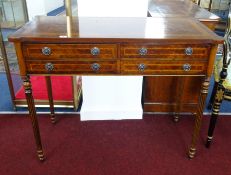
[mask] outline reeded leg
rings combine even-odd
[[[209,126],[208,134],[206,143],[206,147],[209,148],[213,137],[213,133],[215,128],[216,123],[220,108],[220,106],[222,102],[224,95],[224,90],[222,86],[218,85],[216,93],[214,102],[213,104],[212,113]]]
[[[54,112],[54,105],[52,91],[51,77],[49,76],[47,76],[45,77],[46,81],[48,96],[49,103],[50,109],[51,121],[53,124],[56,123],[56,120]]]
[[[192,139],[188,154],[189,158],[193,159],[196,153],[196,145],[200,131],[202,121],[203,111],[207,94],[208,93],[209,83],[209,79],[207,78],[203,81],[201,91],[199,99],[199,102],[197,108],[197,112],[195,118],[194,128],[193,132]]]
[[[28,106],[29,114],[30,119],[31,119],[33,130],[34,135],[37,149],[37,154],[40,161],[43,161],[45,159],[42,147],[40,135],[39,127],[36,115],[36,111],[34,103],[34,100],[32,94],[32,90],[31,86],[30,77],[28,76],[23,76],[22,78],[25,91],[26,98]]]

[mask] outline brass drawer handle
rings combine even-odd
[[[47,63],[45,64],[45,68],[48,72],[52,72],[50,71],[54,70],[54,65],[51,63]]]
[[[100,54],[100,49],[97,47],[93,47],[91,50],[91,54],[95,56]]]
[[[183,66],[183,70],[186,71],[190,71],[191,69],[191,65],[187,63],[188,64],[184,64]]]
[[[193,53],[193,49],[190,47],[189,47],[185,49],[185,54],[188,55],[192,55]]]
[[[145,64],[139,64],[138,66],[138,70],[142,72],[145,70],[146,66]]]
[[[47,55],[47,56],[51,54],[51,49],[48,47],[43,47],[42,50],[43,55]]]
[[[91,69],[94,71],[99,71],[100,67],[101,66],[97,63],[93,63],[91,66]]]
[[[142,55],[146,55],[148,51],[146,50],[148,49],[143,47],[139,49],[139,54]]]

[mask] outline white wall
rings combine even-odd
[[[147,14],[148,4],[148,0],[78,0],[78,15],[80,16],[84,16],[105,17],[137,17],[146,16]]]
[[[51,11],[64,5],[64,1],[62,0],[47,0],[49,1],[45,0],[25,0],[27,1],[27,5],[29,20],[30,20],[34,17],[38,15],[45,15]]]
[[[82,107],[80,113],[81,120],[109,120],[132,119],[142,119],[142,114],[143,112],[141,104],[142,84],[143,76],[83,76],[82,78],[83,102]],[[148,0],[78,0],[78,16],[81,17],[85,16],[98,17],[147,17]],[[102,29],[102,24],[105,28],[104,32],[106,33],[111,27],[119,33],[119,29],[112,25],[108,26],[105,24],[98,22],[97,25],[91,24],[94,26],[85,25],[86,23],[80,19],[79,22],[79,30],[80,35],[84,35],[87,31],[89,33],[102,30],[98,30],[96,28]],[[140,30],[138,28],[134,30]]]
[[[64,0],[44,0],[45,9],[46,13],[47,13],[60,7],[64,5]]]
[[[27,0],[27,5],[29,20],[30,20],[34,17],[38,15],[46,15],[45,9],[45,5],[43,0]]]

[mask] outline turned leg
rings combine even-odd
[[[46,80],[47,90],[49,103],[50,109],[51,121],[53,124],[57,121],[56,120],[54,112],[54,105],[52,91],[51,77],[50,76],[46,76],[45,78]]]
[[[203,81],[201,91],[199,98],[199,100],[197,108],[197,112],[195,118],[194,128],[192,138],[191,144],[189,149],[188,154],[189,158],[193,159],[196,153],[196,145],[200,131],[202,120],[203,115],[203,111],[207,94],[208,93],[209,83],[209,78],[207,78]]]
[[[25,91],[26,98],[29,112],[29,116],[31,120],[32,124],[33,130],[34,135],[37,148],[37,154],[40,161],[43,161],[45,157],[44,156],[44,155],[41,142],[39,127],[36,115],[36,111],[34,103],[34,100],[32,94],[32,90],[31,86],[30,77],[28,76],[22,76],[23,84]]]
[[[215,81],[214,84],[213,88],[209,101],[207,108],[207,109],[211,110],[212,108],[213,103],[215,99],[216,91],[218,86],[218,82]]]
[[[228,74],[227,73],[228,66],[230,63],[230,61],[226,62],[227,56],[227,46],[228,45],[224,44],[224,50],[223,65],[222,70],[220,73],[220,79],[216,86],[216,89],[213,91],[215,91],[213,99],[214,98],[215,98],[213,102],[212,109],[212,114],[211,116],[207,139],[206,146],[208,149],[210,146],[210,144],[212,140],[213,134],[215,127],[217,118],[220,110],[220,106],[223,100],[225,92],[225,87],[223,86],[223,82],[224,82]],[[228,40],[227,37],[226,39]]]
[[[144,108],[144,101],[145,93],[145,89],[146,81],[147,81],[145,76],[143,76],[142,89],[141,103],[143,110]]]
[[[179,122],[180,118],[180,113],[182,109],[182,104],[183,94],[185,82],[185,78],[183,77],[179,77],[180,79],[178,81],[179,88],[178,86],[177,91],[177,95],[176,99],[177,97],[177,102],[174,117],[173,115],[173,120],[175,123]]]
[[[216,92],[215,99],[213,104],[212,113],[209,126],[208,134],[206,143],[206,147],[209,148],[213,137],[213,134],[215,127],[218,115],[220,110],[220,106],[224,97],[224,89],[222,85],[218,85]]]

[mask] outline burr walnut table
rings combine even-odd
[[[155,76],[163,78],[166,76],[172,76],[176,78],[185,77],[195,79],[196,84],[185,86],[182,93],[192,91],[192,95],[183,97],[184,101],[196,100],[195,121],[192,139],[189,149],[188,156],[192,159],[196,152],[196,144],[201,125],[202,113],[212,71],[218,44],[223,42],[223,39],[217,36],[198,21],[192,18],[87,18],[51,17],[37,17],[9,37],[9,40],[14,43],[16,49],[20,70],[20,74],[22,78],[29,109],[29,115],[32,122],[33,130],[36,142],[38,156],[40,160],[44,160],[44,156],[34,102],[30,80],[30,75],[90,75],[116,75],[120,76],[125,75]],[[179,81],[177,81],[170,90],[173,100],[175,87],[180,86]],[[149,93],[156,90],[154,86]],[[163,95],[161,90],[159,97]]]

